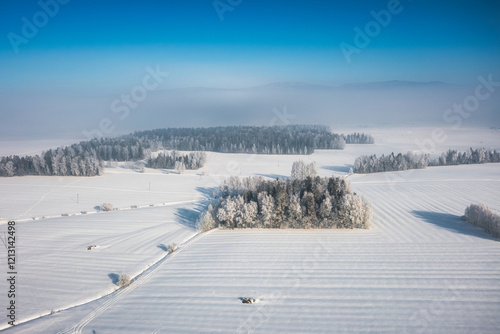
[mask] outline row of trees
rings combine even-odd
[[[151,152],[158,150],[159,146],[158,142],[136,138],[132,136],[125,136],[117,138],[97,138],[87,141],[83,141],[68,146],[46,151],[39,155],[20,157],[15,155],[2,157],[0,160],[0,176],[48,175],[67,176],[93,176],[102,174],[104,170],[103,165],[103,161],[136,161],[141,160],[150,155]]]
[[[2,157],[0,160],[0,176],[5,176],[9,177],[14,176],[35,175],[54,176],[52,175],[63,176],[92,176],[101,175],[104,170],[103,161],[98,159],[94,151],[88,152],[82,152],[78,154],[74,151],[69,154],[65,153],[61,147],[55,150],[50,150],[39,155],[22,157],[14,156]]]
[[[248,177],[241,180],[237,177],[232,177],[224,182],[206,211],[200,218],[199,227],[202,231],[218,227],[231,229],[236,228],[296,228],[300,229],[317,228],[369,228],[372,215],[371,206],[360,197],[351,191],[348,181],[343,178],[335,177],[326,178],[316,177],[307,177],[303,179],[286,179],[266,180],[262,177]]]
[[[431,160],[430,154],[419,154],[411,152],[396,155],[392,153],[388,155],[383,155],[379,157],[375,155],[357,157],[354,164],[355,173],[371,173],[393,171],[401,171],[411,169],[422,169],[428,166],[441,166],[467,164],[479,164],[493,162],[500,162],[500,153],[495,150],[486,150],[483,148],[474,149],[470,148],[467,151],[460,153],[455,150],[450,150],[444,153],[434,160]]]
[[[495,237],[500,237],[500,214],[488,207],[482,204],[472,204],[466,208],[465,212],[464,219],[472,224],[481,228],[487,233],[492,235]]]
[[[288,126],[260,127],[254,126],[238,126],[203,128],[172,128],[135,132],[134,136],[146,140],[150,140],[161,143],[164,148],[191,151],[211,151],[225,153],[276,154],[311,154],[316,149],[343,149],[346,143],[374,143],[373,136],[357,133],[346,136],[332,133],[328,127],[319,125],[290,125]]]
[[[493,150],[486,150],[485,148],[481,148],[475,149],[470,148],[466,151],[461,153],[454,150],[450,150],[444,153],[438,158],[431,162],[431,166],[442,166],[453,165],[472,164],[495,163],[500,162],[500,152]]]
[[[357,157],[354,164],[355,172],[358,173],[371,173],[393,171],[400,171],[410,169],[421,169],[427,167],[430,161],[430,155],[426,154],[418,154],[410,152],[406,154],[401,154],[395,155],[392,153],[387,156],[383,155],[379,157],[375,155]]]
[[[207,158],[206,153],[202,152],[193,152],[183,155],[174,150],[175,151],[169,152],[163,152],[158,154],[156,158],[150,157],[147,161],[147,166],[151,168],[155,168],[160,169],[164,168],[169,169],[176,169],[180,171],[187,169],[191,169],[192,170],[201,168],[205,163]]]

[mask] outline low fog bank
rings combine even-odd
[[[119,135],[138,130],[168,127],[188,127],[230,125],[275,125],[311,123],[350,127],[365,126],[418,126],[437,125],[444,128],[458,125],[465,127],[477,126],[500,127],[500,94],[494,92],[487,98],[479,99],[475,97],[475,86],[465,86],[430,83],[423,84],[399,82],[347,85],[336,88],[303,84],[274,84],[266,86],[235,90],[225,89],[191,88],[149,92],[145,100],[128,103],[121,101],[120,95],[108,97],[7,96],[0,97],[8,111],[7,116],[8,121],[0,123],[1,139],[51,138],[68,137],[85,139],[94,135]],[[462,109],[453,107],[464,103],[471,104]],[[484,88],[481,93],[488,93]]]

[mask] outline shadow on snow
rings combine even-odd
[[[199,218],[209,204],[213,196],[214,192],[217,188],[213,187],[197,187],[196,190],[202,194],[202,199],[198,202],[194,208],[177,208],[175,214],[178,222],[183,225],[192,229],[196,229],[196,225]]]
[[[453,232],[476,237],[486,239],[492,240],[496,240],[494,237],[489,235],[479,228],[474,226],[466,221],[462,220],[461,216],[445,213],[425,211],[412,211],[412,214],[416,217],[421,219],[427,222],[435,225],[443,229]]]
[[[344,173],[349,173],[350,169],[355,167],[352,165],[346,165],[348,164],[341,166],[326,166],[320,167],[323,169],[335,172]]]

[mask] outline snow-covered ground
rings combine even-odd
[[[359,154],[402,152],[420,149],[415,141],[432,140],[432,129],[369,129],[376,137],[377,145],[349,145],[345,151],[318,151],[309,156],[275,156],[209,153],[208,164],[200,171],[188,171],[183,175],[148,169],[142,174],[118,167],[106,170],[104,176],[91,178],[24,177],[0,179],[0,215],[4,219],[28,219],[32,217],[55,216],[48,219],[19,221],[17,225],[19,261],[17,289],[18,320],[25,323],[5,331],[15,333],[326,333],[334,332],[431,333],[497,333],[500,323],[500,242],[459,219],[470,202],[480,202],[500,211],[500,164],[436,167],[424,170],[349,176],[354,190],[372,203],[375,215],[371,230],[296,231],[292,230],[217,230],[197,235],[193,225],[205,198],[228,175],[288,176],[294,160],[316,161],[321,175],[344,175]],[[447,133],[447,140],[436,143],[435,154],[450,148],[463,149],[470,147],[500,148],[500,131],[473,129]],[[113,282],[120,273],[139,275],[129,288],[118,290]],[[106,213],[89,213],[105,201],[123,210]],[[167,255],[163,248],[174,241],[181,247],[171,255]],[[241,304],[240,297],[258,298],[257,304]],[[88,209],[88,214],[63,217],[62,213],[78,213]],[[97,249],[85,250],[88,245],[97,245]],[[0,289],[7,290],[6,282],[1,282]],[[8,301],[2,292],[2,305]],[[129,210],[131,205],[146,206]],[[5,320],[0,328],[8,327]]]

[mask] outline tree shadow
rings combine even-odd
[[[216,187],[197,187],[196,191],[200,192],[203,195],[200,201],[196,204],[194,208],[177,208],[175,214],[179,223],[189,228],[196,229],[196,225],[199,218],[209,204],[213,197]]]
[[[192,229],[196,229],[196,223],[201,215],[201,211],[197,209],[196,209],[177,208],[175,214],[179,223],[188,227]]]
[[[162,244],[158,244],[157,247],[166,252],[168,249],[166,245]]]
[[[288,179],[289,177],[289,176],[277,174],[265,174],[257,173],[256,175],[265,177],[269,178],[274,179],[274,180],[278,178],[281,179]]]
[[[197,191],[203,195],[202,201],[208,201],[213,197],[214,193],[217,189],[217,187],[196,187],[196,191]]]
[[[342,166],[325,166],[321,167],[321,168],[335,172],[345,173],[349,173],[350,169],[351,168],[355,168],[353,167],[355,166],[346,164]]]
[[[115,273],[111,273],[109,274],[108,275],[108,276],[111,280],[113,284],[118,285],[119,277],[119,275]]]
[[[416,217],[422,219],[427,222],[435,225],[443,229],[453,232],[476,237],[491,240],[496,240],[494,237],[489,235],[479,228],[474,226],[466,221],[462,220],[461,216],[451,214],[435,212],[425,211],[412,211],[412,214]]]

